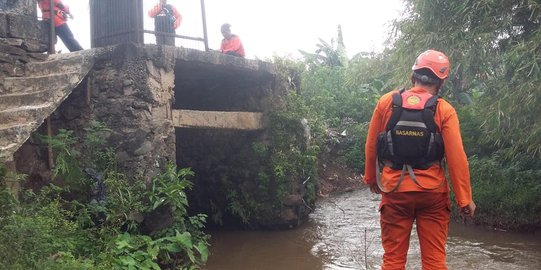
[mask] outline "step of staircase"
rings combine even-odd
[[[40,104],[48,102],[54,100],[55,98],[53,91],[45,90],[44,91],[25,93],[21,93],[4,95],[0,95],[0,108],[3,110],[7,110],[14,109],[20,107],[29,106],[29,104]]]
[[[23,106],[19,107],[0,111],[0,120],[1,126],[9,126],[21,124],[26,123],[31,123],[42,122],[48,115],[52,109],[53,103],[51,102],[47,102],[36,105],[28,106]]]
[[[78,72],[68,72],[70,73],[65,73],[45,75],[34,76],[26,77],[10,77],[4,78],[3,86],[0,90],[0,95],[18,94],[25,93],[40,92],[43,88],[47,88],[47,86],[55,82],[62,81],[64,85],[75,84],[80,81]]]
[[[36,130],[36,123],[26,123],[9,127],[5,126],[0,128],[0,160],[10,160],[13,154],[29,137],[32,131]]]
[[[4,145],[0,145],[0,161],[7,161],[12,160],[12,153],[14,153],[20,146],[19,144],[15,143],[11,143]]]
[[[95,51],[90,50],[66,54],[50,55],[44,62],[33,62],[25,64],[25,73],[28,77],[8,77],[0,79],[0,162],[12,159],[14,153],[61,103],[81,81],[88,73],[94,63]]]
[[[17,149],[23,142],[27,140],[33,130],[36,128],[37,124],[35,123],[23,123],[25,124],[11,125],[4,125],[0,126],[0,159],[10,157],[8,156],[2,156],[11,152],[10,150]]]
[[[67,73],[78,72],[81,68],[80,62],[81,64],[85,57],[81,54],[71,53],[69,54],[55,54],[48,57],[46,61],[38,62],[30,62],[25,65],[27,75],[36,76],[42,76],[52,74],[63,74]]]

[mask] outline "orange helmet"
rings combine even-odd
[[[449,76],[450,68],[450,63],[447,56],[443,53],[435,50],[427,50],[419,55],[416,60],[412,68],[413,71],[418,70],[423,68],[427,68],[433,72],[437,77],[443,80]]]

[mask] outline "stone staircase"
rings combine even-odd
[[[25,76],[19,77],[8,77],[0,78],[0,162],[12,160],[13,155],[30,136],[56,109],[86,76],[92,67],[94,60],[94,50],[89,50],[49,56],[45,61],[37,62],[30,62],[25,64]]]

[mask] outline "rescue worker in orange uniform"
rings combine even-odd
[[[75,38],[72,32],[67,24],[67,19],[73,17],[69,10],[68,6],[63,4],[61,0],[53,0],[54,10],[54,16],[55,30],[56,34],[70,51],[71,52],[75,51],[84,50],[83,49]],[[51,17],[50,6],[50,0],[39,0],[38,5],[42,13],[42,17],[44,21],[49,21]]]
[[[221,32],[224,38],[221,43],[221,46],[220,51],[225,54],[231,55],[239,57],[245,57],[245,53],[243,45],[239,37],[238,36],[231,33],[231,25],[226,23],[221,26]]]
[[[175,37],[171,35],[174,34],[176,29],[179,27],[182,21],[182,17],[178,10],[172,5],[168,4],[166,0],[160,0],[160,2],[156,5],[148,12],[148,16],[155,19],[155,21],[156,43],[160,45],[168,45],[175,46]]]
[[[393,91],[382,96],[378,101],[371,120],[366,142],[364,182],[369,185],[372,192],[382,194],[380,206],[380,219],[382,243],[384,250],[382,269],[405,269],[411,231],[415,221],[421,252],[422,269],[446,269],[446,245],[450,215],[449,185],[446,178],[441,158],[445,157],[456,201],[461,210],[461,214],[467,217],[473,217],[476,207],[472,197],[468,161],[463,148],[458,118],[455,110],[448,102],[436,96],[445,79],[449,77],[450,65],[448,58],[441,51],[429,50],[419,55],[412,68],[413,72],[411,79],[414,87],[403,91]],[[432,146],[439,136],[444,144],[439,144],[441,156],[434,158],[421,157],[422,162],[413,162],[408,160],[408,154],[413,153],[416,146],[411,144],[401,147],[401,140],[422,139],[430,124],[415,122],[415,111],[429,112],[428,122],[435,123],[434,131],[428,141]],[[400,110],[404,116],[398,119],[391,120],[394,110]],[[434,103],[431,109],[423,109],[421,105],[430,100]],[[397,109],[396,103],[402,103],[403,108]],[[404,119],[408,114],[411,119]],[[390,121],[394,122],[388,127]]]

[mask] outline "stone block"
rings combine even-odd
[[[7,18],[8,32],[8,36],[14,38],[30,39],[39,40],[44,40],[44,35],[43,30],[41,25],[42,23],[34,18],[36,17],[24,16],[8,16]]]
[[[153,150],[153,146],[152,145],[149,141],[145,141],[141,146],[134,151],[134,155],[136,156],[140,156],[145,155],[149,153]]]
[[[18,0],[15,2],[18,2],[21,13],[29,16],[34,18],[38,18],[37,17],[36,0]]]
[[[10,13],[16,13],[26,15],[32,15],[36,18],[36,7],[35,9],[36,4],[35,0],[0,0],[0,10],[12,12]]]
[[[26,51],[25,50],[14,46],[4,45],[0,44],[0,51],[1,51],[8,54],[15,55],[25,55],[26,53]]]
[[[21,77],[25,76],[24,68],[22,64],[18,63],[14,64],[6,63],[0,63],[0,72],[8,75],[14,77]]]
[[[11,55],[6,53],[0,52],[0,63],[7,63],[14,64],[16,63],[16,59]]]
[[[48,51],[48,44],[46,40],[37,40],[27,39],[23,42],[22,46],[26,51],[31,52],[40,53]]]
[[[25,63],[31,62],[31,58],[27,55],[26,54],[24,55],[13,55],[14,58],[19,61]]]
[[[47,54],[37,53],[28,53],[28,57],[29,56],[34,59],[41,61],[47,60],[48,56]]]
[[[5,45],[19,47],[19,48],[22,47],[23,41],[22,39],[10,38],[0,38],[0,45]],[[2,27],[1,24],[0,27]]]

